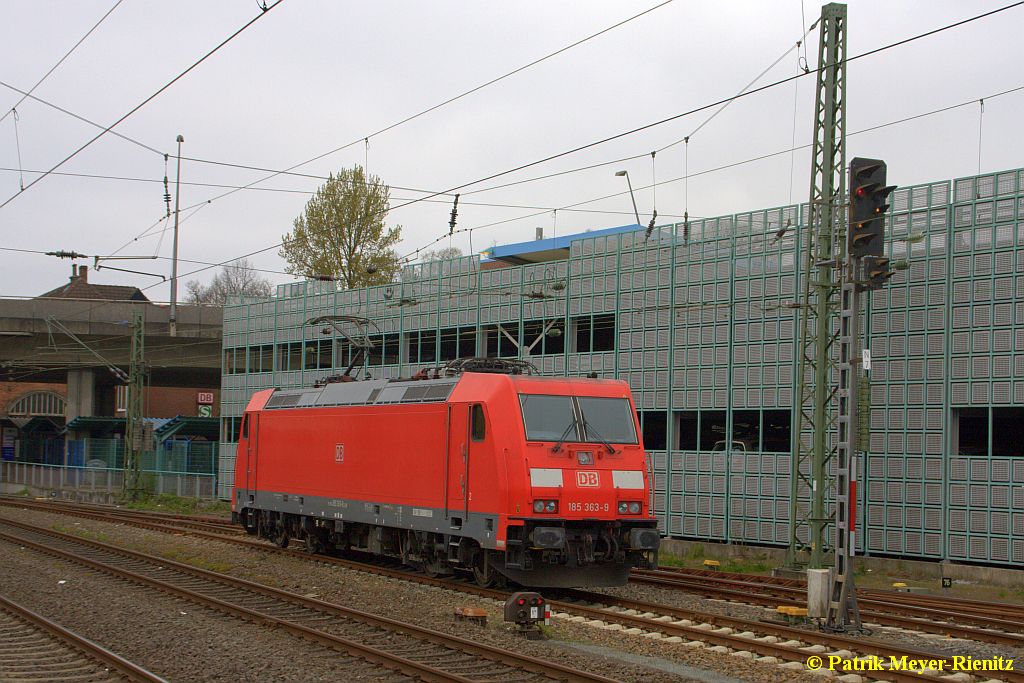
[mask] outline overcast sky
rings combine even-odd
[[[118,176],[119,180],[51,175],[19,194],[22,177],[26,186],[101,131],[29,98],[0,124],[0,203],[18,195],[0,211],[0,247],[37,250],[162,257],[153,261],[110,261],[107,265],[170,275],[171,230],[162,231],[164,152],[175,154],[177,134],[185,136],[181,156],[274,169],[290,167],[356,140],[357,144],[295,170],[317,176],[360,163],[393,187],[442,191],[734,95],[793,46],[820,13],[820,4],[796,1],[676,0],[579,46],[369,140],[363,137],[650,8],[659,2],[344,2],[284,0],[216,53],[114,129],[152,149],[106,134],[59,169],[61,173]],[[904,185],[975,174],[979,165],[979,99],[1024,85],[1024,6],[853,62],[848,73],[848,133],[972,100],[972,105],[848,138],[848,156],[883,157],[889,163],[889,182]],[[473,231],[473,249],[531,239],[537,226],[562,234],[634,223],[628,193],[556,213],[549,210],[627,190],[616,170],[628,169],[634,188],[690,174],[791,148],[812,140],[814,76],[738,100],[691,137],[687,165],[682,144],[641,159],[461,197],[457,227],[469,228],[544,211],[539,215]],[[105,127],[117,120],[262,11],[255,0],[123,0],[33,95]],[[281,176],[181,213],[180,258],[218,263],[278,243],[321,180]],[[657,187],[659,224],[684,214],[711,216],[807,200],[810,154],[803,150]],[[0,5],[0,82],[27,91],[106,13],[117,0],[3,1]],[[849,7],[849,56],[855,55],[1008,4],[1004,2],[854,0]],[[707,119],[703,112],[462,190],[468,191],[650,152],[682,139]],[[986,100],[981,130],[981,171],[1024,167],[1024,91]],[[35,296],[66,281],[71,262],[40,255],[0,250],[0,296]],[[196,184],[241,186],[268,174],[185,160],[182,167],[181,206],[192,208],[229,190]],[[392,210],[387,223],[403,225],[403,256],[447,233],[450,197]],[[90,281],[141,286],[152,300],[167,301],[170,287],[156,278],[102,270]],[[758,86],[800,73],[795,49],[758,82]],[[251,258],[260,269],[285,270],[276,248]],[[644,224],[656,198],[647,188],[635,193]],[[6,114],[22,95],[0,84],[0,108]],[[817,29],[807,38],[807,59],[816,67]],[[392,205],[423,194],[393,188]],[[264,275],[277,285],[293,278],[272,271]],[[469,253],[467,232],[451,242]],[[213,269],[181,279],[210,280]],[[174,192],[174,158],[166,169]],[[179,273],[203,266],[182,262]],[[473,202],[529,208],[477,206]]]

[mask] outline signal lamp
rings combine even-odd
[[[865,289],[874,290],[882,288],[894,274],[894,271],[889,268],[890,259],[885,257],[867,256],[863,259],[865,282],[861,285]]]
[[[884,231],[884,215],[889,207],[887,199],[896,186],[886,186],[886,165],[883,160],[856,158],[850,163],[850,205],[849,209],[848,250],[851,256],[858,258],[870,256],[881,257],[883,253]]]

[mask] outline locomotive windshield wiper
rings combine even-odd
[[[570,432],[575,428],[576,424],[574,418],[566,428],[563,432],[561,436],[556,443],[552,448],[552,453],[558,453],[561,449],[564,443],[568,437]]]
[[[592,434],[603,445],[607,448],[610,454],[614,454],[616,451],[609,441],[599,434],[588,421],[584,418],[584,427],[586,434],[588,437]]]

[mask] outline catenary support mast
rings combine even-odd
[[[844,256],[846,173],[845,143],[846,5],[831,2],[823,7],[819,25],[820,34],[809,212],[804,228],[803,296],[799,345],[798,392],[791,472],[790,540],[788,562],[792,566],[807,561],[812,568],[822,568],[829,544],[826,530],[832,515],[827,511],[825,495],[831,484],[829,469],[836,445],[829,437],[836,422],[836,365],[833,359],[833,348],[837,341],[838,276]]]

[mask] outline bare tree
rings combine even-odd
[[[292,232],[284,236],[280,254],[288,263],[286,270],[290,273],[306,277],[332,277],[351,288],[388,283],[394,281],[400,267],[398,256],[393,248],[400,239],[401,226],[385,228],[385,220],[389,206],[390,189],[376,176],[366,177],[363,168],[357,165],[351,169],[343,169],[336,175],[332,175],[308,202],[302,215],[294,220]]]
[[[463,252],[457,247],[447,247],[423,252],[420,257],[420,261],[424,262],[455,259],[463,256]]]
[[[186,285],[186,302],[196,304],[209,304],[224,305],[230,296],[269,297],[272,291],[271,281],[258,275],[252,264],[246,259],[238,259],[226,265],[222,269],[207,286],[195,280],[189,281]]]

